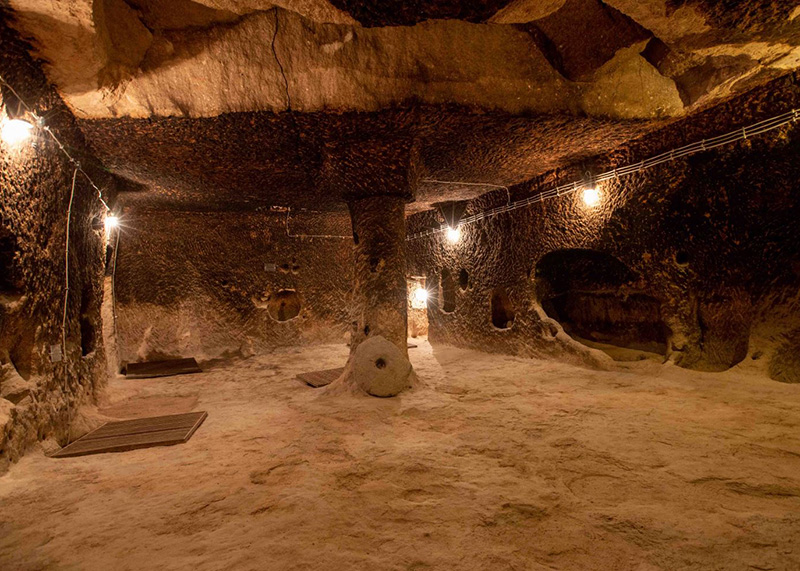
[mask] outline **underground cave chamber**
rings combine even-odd
[[[800,247],[800,9],[795,2],[678,0],[305,1],[215,0],[8,0],[0,3],[0,569],[648,569],[800,569]]]

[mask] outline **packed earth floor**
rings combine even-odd
[[[210,416],[188,443],[176,446],[58,460],[47,458],[41,450],[29,453],[0,480],[0,559],[4,570],[65,569],[625,569],[799,569],[800,558],[800,388],[755,376],[743,364],[723,373],[698,373],[648,360],[614,365],[614,370],[594,371],[555,362],[494,355],[414,341],[420,346],[408,352],[422,384],[396,399],[380,399],[314,390],[294,379],[297,373],[343,365],[349,351],[343,344],[289,349],[247,359],[210,363],[202,374],[147,380],[114,379],[97,414],[118,419],[205,409]]]

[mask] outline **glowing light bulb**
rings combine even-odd
[[[601,200],[601,193],[597,188],[591,187],[583,190],[582,198],[585,205],[589,207],[593,207],[598,205]]]
[[[119,224],[119,219],[116,215],[108,214],[105,219],[105,229],[107,233],[114,229],[118,228]]]
[[[5,142],[10,145],[17,145],[25,141],[31,137],[33,125],[25,120],[17,119],[3,121],[2,127],[0,127],[0,135]]]
[[[420,287],[415,290],[414,295],[414,299],[421,304],[425,304],[428,299],[428,291],[425,289]]]
[[[451,243],[456,244],[460,239],[461,235],[461,231],[459,227],[454,228],[448,227],[446,234],[447,240]]]

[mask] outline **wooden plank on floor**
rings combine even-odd
[[[297,378],[309,385],[315,388],[317,388],[328,385],[339,377],[344,371],[344,367],[339,368],[330,369],[298,374]]]
[[[150,361],[135,363],[128,363],[125,368],[124,373],[128,378],[150,378],[202,372],[198,364],[194,358],[186,358],[184,359],[178,359],[155,361]]]
[[[155,446],[164,446],[183,443],[189,440],[194,433],[208,416],[205,411],[198,412],[107,423],[51,455],[54,459],[110,452],[118,452]]]
[[[82,438],[87,439],[103,438],[110,436],[118,436],[126,434],[136,434],[141,433],[184,428],[190,428],[197,422],[197,413],[187,413],[183,414],[129,420],[107,423],[94,431],[87,434]]]

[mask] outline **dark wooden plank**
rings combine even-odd
[[[184,359],[179,359],[133,363],[128,363],[125,368],[124,374],[129,378],[150,378],[202,372],[202,371],[194,358],[186,358]]]
[[[188,413],[185,414],[129,420],[129,421],[110,422],[87,434],[82,438],[87,439],[103,438],[110,436],[116,436],[126,434],[133,434],[182,428],[190,428],[197,422],[198,416],[203,413]]]
[[[330,369],[304,373],[297,375],[297,378],[309,385],[315,388],[317,388],[328,385],[339,377],[344,371],[344,367],[340,368]]]
[[[182,426],[178,428],[165,428],[164,420],[171,417],[153,417],[149,419],[134,419],[141,424],[131,427],[130,423],[135,421],[122,421],[109,423],[63,448],[50,456],[54,458],[62,458],[109,452],[119,452],[156,446],[166,446],[187,442],[207,417],[207,412],[197,412],[183,415],[169,415],[173,418],[193,416],[193,421],[187,426]],[[106,427],[117,428],[119,424],[126,424],[129,429],[137,430],[137,432],[119,434],[106,432],[106,436],[97,437],[96,434]],[[152,420],[149,431],[142,431],[145,426],[140,421]]]

